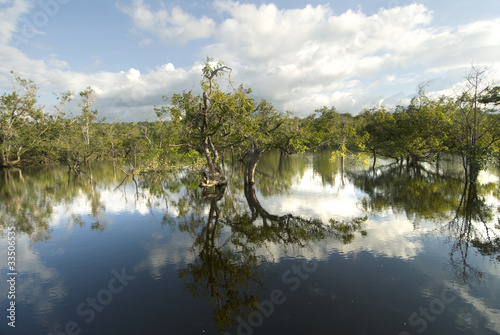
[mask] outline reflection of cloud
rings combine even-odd
[[[491,184],[498,185],[499,179],[499,177],[495,174],[489,171],[483,170],[479,173],[478,177],[478,181],[480,185],[487,185]],[[489,192],[491,193],[487,195],[484,195],[485,203],[487,205],[495,208],[500,206],[500,202],[498,198],[493,195],[493,192]]]
[[[346,180],[343,187],[340,186],[340,177],[337,176],[335,185],[322,185],[322,177],[314,173],[312,168],[305,170],[301,178],[296,180],[284,200],[282,195],[271,196],[266,198],[259,195],[260,200],[268,211],[272,213],[281,215],[290,213],[307,218],[311,217],[318,218],[326,222],[331,218],[342,219],[346,219],[364,214],[358,207],[357,202],[358,194],[354,186]]]
[[[366,228],[369,238],[364,238],[358,237],[351,243],[340,248],[344,252],[358,252],[363,250],[370,251],[375,255],[396,258],[409,259],[413,258],[423,251],[423,245],[421,241],[415,239],[415,237],[420,236],[423,231],[415,231],[412,223],[407,220],[406,216],[386,216],[372,218],[367,221]]]
[[[168,235],[158,234],[153,235],[150,242],[143,244],[147,254],[147,257],[134,267],[134,272],[137,272],[144,270],[148,270],[152,278],[158,280],[162,278],[162,270],[165,266],[170,264],[179,267],[191,262],[194,260],[194,255],[188,251],[194,242],[188,234],[172,231]]]
[[[463,287],[457,288],[459,294],[461,298],[471,305],[485,318],[487,322],[485,327],[493,331],[500,333],[500,310],[498,309],[488,307],[483,299],[477,298],[473,296]]]
[[[478,180],[479,184],[484,185],[492,183],[498,183],[499,179],[498,176],[493,173],[490,172],[485,170],[481,170],[478,176]]]
[[[174,207],[168,207],[165,198],[154,196],[146,189],[140,189],[137,195],[135,185],[131,184],[123,185],[120,190],[114,190],[105,188],[101,189],[97,189],[100,204],[105,208],[105,213],[113,215],[124,213],[132,214],[133,213],[138,213],[142,215],[147,215],[155,211],[164,213],[168,211],[172,215],[177,215],[177,209]],[[92,202],[88,195],[81,190],[78,195],[73,198],[71,202],[63,203],[54,206],[52,216],[50,221],[52,225],[56,225],[63,224],[71,214],[78,215],[86,215],[92,212]],[[169,195],[169,201],[175,200],[180,195]]]
[[[287,195],[278,195],[265,198],[259,195],[261,203],[270,213],[281,215],[291,213],[307,218],[320,218],[325,224],[332,218],[336,220],[348,220],[354,217],[362,216],[366,214],[358,205],[360,193],[348,179],[344,178],[344,186],[341,186],[341,181],[338,175],[334,185],[323,185],[320,176],[315,175],[312,168],[308,168],[304,173],[301,178],[297,180],[289,191]],[[406,216],[387,212],[372,216],[366,222],[365,229],[368,233],[369,238],[363,238],[358,234],[352,243],[344,245],[336,241],[327,240],[316,243],[307,250],[297,250],[302,257],[323,259],[335,251],[358,253],[362,251],[370,251],[376,255],[406,259],[411,259],[420,253],[423,249],[423,244],[414,238],[427,230],[431,230],[432,226],[426,227],[424,222],[417,232]],[[268,246],[268,250],[273,250],[273,254],[277,259],[279,255],[284,255],[283,246]],[[293,253],[293,246],[287,253]]]
[[[62,280],[58,278],[60,273],[45,266],[37,253],[30,245],[30,241],[28,237],[22,235],[18,235],[16,241],[16,269],[18,274],[16,284],[16,304],[26,304],[33,308],[34,315],[38,316],[38,321],[46,325],[49,321],[47,317],[54,309],[67,295],[67,290]],[[0,292],[8,292],[8,285],[5,279],[0,282]],[[0,240],[0,250],[7,250],[7,240]],[[2,306],[6,306],[7,294],[1,294],[0,299]],[[4,274],[8,273],[7,268],[1,267],[0,271]]]

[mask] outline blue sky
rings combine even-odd
[[[153,119],[152,107],[163,103],[161,96],[198,88],[203,63],[207,55],[222,60],[233,69],[231,78],[235,84],[252,88],[254,98],[266,98],[281,110],[304,116],[323,106],[335,106],[339,111],[354,113],[378,105],[392,106],[408,103],[420,83],[429,81],[428,92],[435,95],[456,93],[465,74],[472,64],[491,67],[489,74],[492,79],[500,79],[500,1],[435,0],[409,1],[402,0],[320,1],[277,0],[273,2],[220,0],[208,1],[159,1],[137,0],[102,1],[52,0],[0,0],[0,91],[12,92],[11,70],[40,84],[40,101],[50,113],[54,101],[52,92],[74,91],[78,92],[91,85],[96,91],[96,105],[100,114],[110,120],[123,121]],[[76,101],[67,111],[78,114]]]

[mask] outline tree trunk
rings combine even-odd
[[[0,168],[10,168],[19,163],[21,160],[20,155],[21,157],[22,146],[18,148],[17,154],[17,158],[11,161],[9,157],[9,152],[3,151],[2,150],[2,155],[1,159],[2,159],[0,166]]]
[[[344,156],[341,156],[340,167],[340,172],[341,186],[344,187],[345,185],[344,174],[345,160]]]
[[[207,165],[209,169],[214,173],[217,169],[218,162],[219,156],[217,150],[213,144],[210,137],[206,137],[208,138],[205,138],[203,148],[205,157],[207,161]]]
[[[210,136],[204,139],[204,144],[203,148],[206,160],[207,160],[207,167],[202,171],[202,175],[203,181],[199,186],[204,188],[219,185],[223,185],[227,184],[226,178],[224,172],[218,167],[218,163],[219,157],[217,150],[211,141]]]
[[[255,184],[255,171],[258,163],[265,150],[266,149],[258,148],[256,144],[253,140],[249,139],[250,143],[247,158],[245,164],[244,180],[245,184]]]
[[[255,171],[259,160],[261,155],[255,153],[248,157],[248,158],[246,162],[245,169],[244,180],[245,184],[254,184],[255,182]]]
[[[207,168],[203,169],[202,174],[203,182],[198,186],[205,188],[213,186],[221,186],[227,184],[227,181],[224,173],[220,172],[220,171],[217,167],[215,170],[211,170],[208,166]]]

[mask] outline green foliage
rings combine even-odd
[[[193,150],[183,152],[179,152],[179,148],[173,148],[163,149],[153,148],[140,154],[139,157],[142,165],[139,168],[139,173],[160,173],[177,171],[187,166],[198,167],[201,165],[202,158],[197,151]]]
[[[395,158],[399,158],[402,154],[402,150],[399,148],[398,137],[398,129],[396,125],[396,121],[394,115],[385,109],[385,107],[375,107],[373,108],[364,110],[360,117],[360,131],[367,134],[364,142],[366,150],[375,156],[378,155]]]
[[[21,158],[28,149],[39,141],[38,136],[41,130],[39,124],[43,117],[43,113],[41,109],[37,104],[36,94],[38,87],[36,84],[29,80],[22,79],[19,75],[12,73],[15,81],[13,83],[15,90],[11,94],[4,93],[0,98],[0,167],[11,167],[21,162]]]
[[[251,91],[240,86],[237,90],[227,93],[223,92],[215,79],[232,70],[220,62],[214,64],[212,58],[208,58],[202,72],[201,95],[195,95],[191,92],[176,93],[171,98],[171,106],[156,106],[155,110],[158,117],[170,117],[171,121],[179,131],[179,144],[186,149],[195,150],[206,158],[207,164],[211,172],[215,172],[218,168],[219,153],[243,141],[242,136],[247,131],[246,124],[242,121],[253,108],[253,100],[247,96]],[[164,96],[164,101],[169,100]]]
[[[9,167],[17,165],[64,163],[76,171],[90,160],[129,160],[136,171],[170,171],[184,164],[198,166],[203,156],[211,171],[223,175],[219,159],[227,152],[245,162],[249,182],[253,182],[253,175],[260,157],[264,152],[277,149],[283,154],[302,153],[308,150],[331,150],[332,161],[365,152],[373,154],[375,164],[377,156],[389,157],[413,165],[425,160],[436,160],[445,152],[460,153],[467,175],[474,177],[489,161],[500,153],[500,116],[498,112],[500,86],[484,82],[486,69],[473,68],[466,78],[468,85],[459,97],[427,98],[422,88],[408,106],[399,106],[390,112],[384,106],[367,109],[356,116],[339,112],[333,107],[319,109],[306,118],[291,117],[288,112],[279,111],[267,100],[256,101],[251,95],[252,90],[241,85],[234,88],[230,78],[231,68],[207,56],[201,75],[201,95],[186,91],[162,98],[170,104],[153,108],[158,120],[129,123],[106,123],[93,106],[96,98],[93,88],[89,87],[78,93],[80,113],[66,115],[64,110],[73,97],[72,92],[65,92],[56,97],[60,103],[47,113],[36,99],[38,85],[13,73],[14,92],[2,94],[0,101],[0,167]],[[220,82],[225,79],[232,89],[227,92],[221,89]]]
[[[498,143],[500,140],[500,118],[495,108],[498,104],[498,86],[491,86],[491,84],[485,83],[485,74],[487,69],[481,69],[473,67],[466,77],[467,83],[466,87],[462,94],[456,99],[453,108],[450,108],[449,115],[451,121],[449,125],[448,131],[455,149],[462,157],[466,178],[476,179],[478,174],[486,165],[489,159],[498,155]]]
[[[411,100],[411,104],[405,108],[401,107],[396,110],[394,115],[398,132],[398,146],[400,151],[404,156],[409,157],[415,162],[416,161],[433,157],[446,150],[447,150],[445,129],[447,122],[445,112],[449,102],[446,99],[432,100],[424,96],[419,96]]]
[[[364,172],[349,172],[348,176],[353,184],[367,195],[361,202],[362,207],[365,211],[374,212],[381,212],[390,209],[397,213],[406,214],[408,218],[416,224],[423,219],[432,220],[442,222],[450,219],[459,204],[457,194],[461,194],[463,184],[458,175],[449,172],[445,175],[440,174],[438,169],[429,169],[426,165],[418,163],[407,167],[402,167],[397,164],[385,165],[378,168],[376,174],[371,174]]]

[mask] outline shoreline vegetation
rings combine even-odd
[[[461,157],[465,180],[474,181],[487,162],[498,157],[500,134],[500,85],[487,79],[487,68],[472,67],[465,77],[466,85],[463,91],[455,96],[428,97],[425,93],[425,85],[421,85],[417,96],[406,106],[398,106],[391,110],[379,105],[362,111],[355,116],[337,111],[335,107],[322,107],[304,118],[294,117],[288,112],[278,111],[269,101],[252,99],[250,89],[241,85],[235,88],[230,78],[231,68],[208,57],[202,71],[201,94],[196,95],[189,91],[162,97],[166,104],[153,108],[158,120],[151,122],[106,122],[94,107],[95,91],[91,86],[76,94],[68,91],[57,95],[58,104],[51,111],[38,104],[37,97],[39,85],[12,72],[14,92],[2,94],[0,102],[0,169],[57,164],[66,164],[70,173],[80,173],[82,166],[94,160],[110,161],[125,172],[133,174],[174,171],[187,166],[198,169],[203,174],[200,186],[207,187],[226,184],[226,178],[221,165],[225,157],[241,161],[245,166],[244,184],[254,184],[256,167],[263,153],[276,149],[283,155],[328,149],[332,151],[332,160],[339,159],[342,167],[346,155],[370,154],[375,165],[378,157],[392,158],[401,165],[413,166],[420,161],[438,161],[443,154],[456,154]],[[66,114],[65,108],[72,99],[78,99],[79,115]],[[229,92],[221,91],[218,82],[228,80],[233,90]]]

